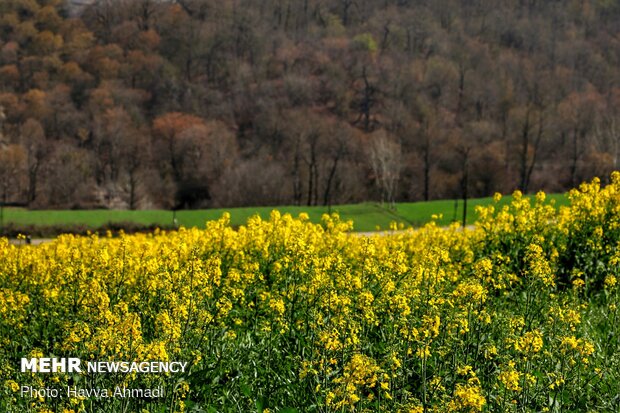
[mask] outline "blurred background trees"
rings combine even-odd
[[[497,191],[562,191],[595,175],[604,176],[620,166],[620,5],[611,1],[515,1],[325,0],[111,0],[74,2],[70,0],[7,0],[0,2],[0,192],[6,202],[26,203],[32,207],[179,208],[279,204],[324,205],[371,200],[388,202],[485,196]]]

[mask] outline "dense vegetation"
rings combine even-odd
[[[318,205],[376,200],[393,201],[482,196],[498,192],[546,190],[560,192],[593,175],[605,176],[620,165],[620,4],[613,0],[441,0],[264,0],[100,0],[79,9],[61,0],[2,0],[0,6],[0,202],[21,203],[33,207],[112,207],[131,208],[266,205]]]
[[[4,411],[48,413],[105,412],[404,412],[617,412],[620,374],[620,326],[618,322],[620,249],[620,172],[605,189],[595,181],[569,193],[570,206],[554,209],[540,192],[534,202],[516,193],[510,205],[482,207],[480,223],[471,232],[428,225],[421,230],[381,236],[363,237],[348,235],[349,224],[326,214],[321,225],[311,224],[304,213],[295,218],[274,212],[267,222],[255,216],[237,230],[230,227],[227,215],[201,229],[114,238],[66,236],[39,246],[14,246],[0,238],[0,408]],[[53,355],[79,357],[84,360],[170,360],[190,363],[187,374],[45,374],[19,373],[19,358]],[[164,398],[32,398],[20,395],[21,386],[60,389],[68,385],[86,388],[144,388],[162,386],[166,389]]]

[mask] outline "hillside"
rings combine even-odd
[[[608,0],[517,1],[311,0],[224,1],[84,0],[8,0],[0,3],[0,202],[27,204],[32,208],[183,208],[264,205],[330,205],[368,201],[405,202],[436,199],[481,197],[512,190],[561,192],[593,176],[606,176],[620,164],[620,4]]]

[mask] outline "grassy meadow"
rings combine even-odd
[[[218,220],[225,212],[230,213],[230,224],[235,227],[245,224],[251,216],[258,215],[264,219],[268,219],[272,210],[277,210],[283,214],[287,213],[295,216],[303,212],[308,214],[310,222],[319,224],[324,213],[338,213],[341,220],[353,220],[353,230],[365,232],[388,229],[392,222],[406,226],[419,227],[432,220],[433,215],[441,216],[435,221],[442,226],[448,226],[452,221],[462,221],[462,200],[437,200],[437,201],[406,203],[397,203],[394,210],[376,203],[368,203],[327,207],[283,206],[211,209],[205,210],[181,210],[176,212],[177,223],[181,226],[203,228],[206,221]],[[19,226],[58,226],[81,225],[94,229],[100,228],[109,223],[133,223],[146,226],[172,227],[174,212],[165,210],[29,210],[21,208],[4,208],[4,224],[11,224]],[[493,202],[493,198],[468,199],[468,209],[467,222],[472,225],[476,218],[475,206],[487,206]],[[558,206],[567,204],[568,198],[562,194],[547,195]],[[499,205],[509,204],[513,196],[504,196]]]

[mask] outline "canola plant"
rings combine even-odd
[[[606,187],[597,179],[570,192],[570,206],[555,209],[540,192],[532,201],[516,192],[511,205],[481,207],[475,229],[441,228],[432,222],[421,229],[365,237],[351,234],[352,223],[340,221],[337,215],[325,216],[321,225],[312,224],[304,213],[295,218],[274,211],[268,221],[252,217],[244,227],[232,228],[226,215],[202,228],[119,237],[64,235],[39,246],[16,246],[0,238],[0,410],[8,412],[408,412],[620,412],[620,355],[617,276],[620,265],[620,173],[615,173]],[[20,371],[21,358],[74,357],[83,361],[170,362],[187,363],[183,373],[37,373]],[[112,393],[118,389],[158,389],[157,395],[129,397]],[[63,393],[65,388],[109,390],[109,398],[89,392]],[[23,391],[27,389],[59,389],[59,397]]]

